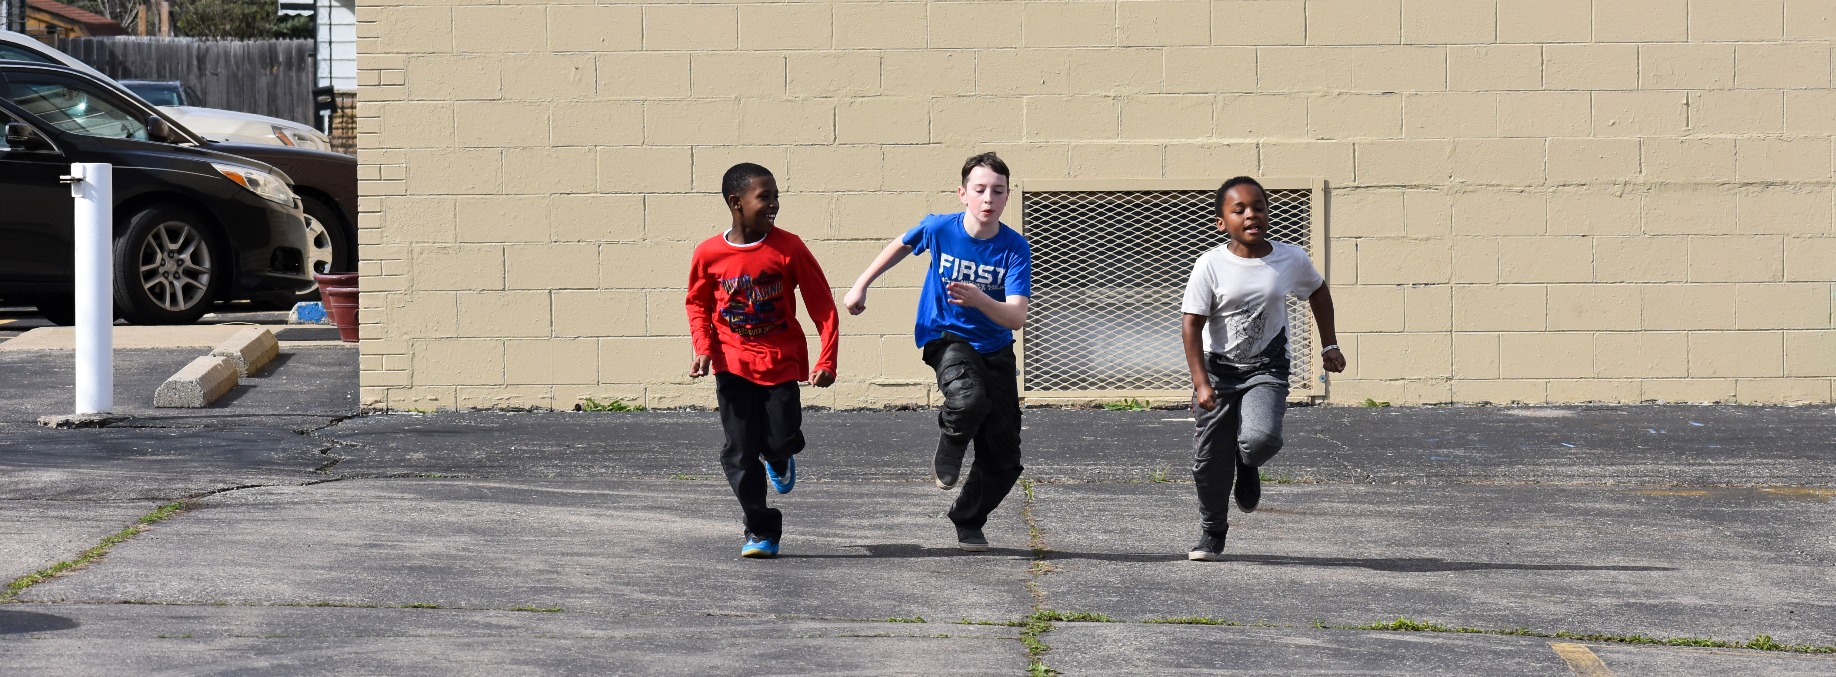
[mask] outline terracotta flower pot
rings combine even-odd
[[[321,288],[326,287],[358,287],[359,273],[353,273],[312,274],[313,278]]]
[[[320,286],[320,292],[327,310],[339,331],[340,339],[345,342],[359,342],[358,302],[358,287],[334,287]]]

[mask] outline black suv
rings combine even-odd
[[[288,177],[265,163],[201,148],[152,108],[83,73],[62,66],[0,63],[0,120],[6,131],[0,146],[0,288],[0,298],[34,305],[51,321],[66,325],[73,319],[73,199],[61,179],[75,162],[112,163],[115,201],[114,296],[118,315],[131,322],[147,324],[189,323],[209,310],[214,301],[236,299],[283,301],[313,286],[306,264],[307,226],[298,197],[290,190]]]

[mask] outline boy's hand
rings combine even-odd
[[[1332,350],[1322,354],[1322,366],[1328,371],[1334,373],[1342,373],[1347,365],[1347,361],[1341,350]]]
[[[692,378],[699,378],[710,374],[711,357],[708,355],[695,355],[693,361],[689,375]]]
[[[825,388],[833,384],[835,380],[835,374],[829,370],[823,369],[819,369],[813,372],[809,380],[810,384],[816,387]]]
[[[860,315],[866,308],[866,293],[864,289],[856,287],[851,289],[844,295],[844,306],[851,315]]]
[[[950,303],[978,309],[987,303],[991,303],[995,301],[976,285],[964,282],[951,282],[946,286]]]
[[[1195,395],[1195,402],[1206,411],[1211,411],[1215,409],[1217,405],[1217,399],[1216,394],[1213,388],[1207,384],[1199,386],[1196,390]]]

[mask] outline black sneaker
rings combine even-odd
[[[946,490],[952,488],[958,482],[962,462],[967,449],[967,445],[956,445],[941,438],[934,459],[934,478],[938,488]]]
[[[1202,532],[1199,541],[1188,553],[1188,559],[1192,561],[1223,561],[1222,551],[1225,547],[1227,527],[1225,531],[1215,533],[1209,532]]]
[[[989,545],[981,530],[957,527],[958,546],[960,550],[968,552],[983,552],[989,550]]]
[[[1237,468],[1237,474],[1234,491],[1236,503],[1244,513],[1253,513],[1258,507],[1262,492],[1259,468],[1248,467],[1239,461]]]

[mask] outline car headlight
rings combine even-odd
[[[273,174],[238,165],[212,162],[212,166],[224,176],[245,188],[271,201],[288,206],[295,206],[295,196],[287,185]]]

